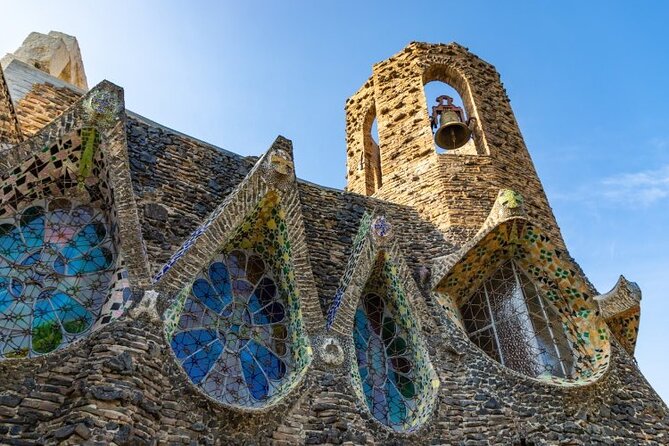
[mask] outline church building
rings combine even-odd
[[[410,43],[398,53],[372,67],[369,79],[346,102],[346,190],[338,190],[297,179],[291,141],[279,135],[266,152],[248,158],[170,129],[125,108],[123,88],[105,80],[89,88],[77,39],[59,32],[31,33],[20,47],[0,62],[0,444],[15,445],[608,445],[669,444],[669,411],[641,373],[634,358],[640,315],[641,290],[622,275],[607,293],[598,293],[568,251],[496,69],[459,44]]]

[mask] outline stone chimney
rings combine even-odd
[[[0,62],[4,70],[14,58],[22,61],[54,76],[83,90],[88,90],[87,80],[79,46],[76,37],[51,30],[48,35],[35,32],[31,33],[14,53],[7,54]]]

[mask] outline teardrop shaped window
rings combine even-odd
[[[284,378],[290,362],[287,340],[288,330],[285,303],[278,292],[276,281],[260,257],[250,251],[234,251],[227,255],[220,255],[194,283],[177,331],[172,340],[172,347],[187,374],[194,383],[200,385],[207,394],[231,404],[251,405],[267,400],[276,384]]]
[[[266,202],[259,212],[255,212],[242,226],[231,243],[221,251],[197,277],[187,291],[173,328],[168,328],[168,337],[176,357],[191,381],[210,397],[227,405],[240,408],[260,408],[275,402],[293,386],[309,361],[308,343],[302,327],[297,290],[290,260],[290,248],[283,213],[278,207]]]
[[[438,384],[424,348],[418,338],[418,328],[411,317],[403,288],[398,280],[396,269],[384,252],[376,263],[355,314],[353,337],[356,351],[357,365],[354,375],[360,382],[364,401],[375,419],[396,431],[411,431],[418,427],[426,418],[434,398],[434,389]]]

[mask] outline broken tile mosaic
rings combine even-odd
[[[561,372],[551,373],[526,372],[531,376],[562,386],[578,386],[599,379],[608,368],[610,354],[609,331],[601,319],[586,282],[577,269],[551,242],[548,236],[538,227],[522,219],[512,219],[493,227],[479,235],[469,243],[453,266],[437,287],[437,297],[446,314],[464,328],[465,314],[458,310],[468,310],[462,307],[472,295],[472,290],[479,290],[488,277],[509,260],[513,260],[515,268],[530,280],[543,300],[539,303],[548,303],[547,309],[560,320],[551,322],[551,329],[555,334],[562,327],[571,351],[571,365]],[[490,334],[482,330],[471,339],[497,360],[500,347],[491,345]],[[568,358],[563,341],[558,341],[565,353],[564,359]]]
[[[3,197],[0,215],[0,302],[3,314],[0,320],[0,359],[38,356],[63,348],[122,315],[131,302],[131,294],[122,254],[116,248],[119,244],[118,226],[114,222],[118,220],[104,150],[98,150],[100,135],[88,126],[56,137],[44,143],[43,147],[29,156],[4,179],[1,186]],[[88,148],[86,168],[82,170],[83,145]]]

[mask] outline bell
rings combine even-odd
[[[439,127],[435,134],[435,143],[440,147],[446,150],[452,150],[461,147],[467,143],[471,136],[471,131],[466,124],[462,122],[457,112],[449,109],[441,112],[439,118]]]

